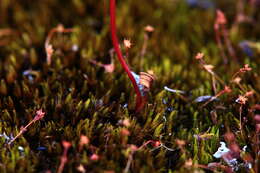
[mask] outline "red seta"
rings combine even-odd
[[[139,112],[142,108],[144,106],[143,101],[143,99],[140,91],[135,79],[134,78],[131,72],[129,67],[125,61],[123,57],[122,53],[119,47],[118,41],[116,33],[117,33],[116,28],[116,7],[115,2],[117,0],[110,0],[110,29],[112,41],[115,51],[120,62],[124,70],[127,74],[132,83],[133,86],[136,94],[136,106],[135,108],[136,112]]]

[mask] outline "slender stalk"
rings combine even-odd
[[[229,32],[226,28],[225,25],[221,25],[223,38],[224,40],[224,42],[227,48],[229,54],[236,62],[238,61],[234,50],[231,42],[229,36]]]
[[[123,172],[124,173],[128,173],[131,165],[131,163],[133,159],[133,155],[135,151],[131,151],[131,152],[128,158],[127,164]]]
[[[231,90],[228,86],[224,86],[226,87],[218,93],[213,97],[210,98],[206,103],[201,106],[201,108],[204,107],[215,99],[226,93],[232,92],[231,91]]]
[[[68,162],[68,156],[67,158],[68,151],[71,146],[71,143],[67,141],[62,141],[63,149],[64,147],[63,153],[61,157],[61,159],[60,164],[58,168],[57,173],[62,173],[64,169],[65,164]]]
[[[130,70],[128,65],[127,64],[124,59],[121,51],[119,47],[118,41],[116,33],[116,17],[115,15],[116,11],[115,0],[110,0],[110,29],[112,41],[115,51],[120,62],[124,70],[127,74],[132,83],[133,86],[136,94],[137,95],[136,100],[136,108],[135,108],[137,112],[141,110],[143,105],[142,102],[142,98],[141,93],[135,80]]]
[[[140,54],[140,70],[143,64],[143,60],[145,53],[146,55],[147,46],[149,38],[148,34],[146,32],[144,35],[144,39],[142,48]]]
[[[219,26],[217,27],[215,27],[215,36],[216,34],[215,38],[216,36],[217,45],[220,51],[220,53],[222,57],[225,64],[229,63],[228,62],[228,59],[224,51],[223,45],[221,39],[219,31]]]
[[[33,120],[30,121],[26,126],[21,128],[19,132],[8,144],[9,145],[10,145],[19,137],[27,130],[27,128],[37,121],[43,118],[45,114],[46,113],[42,111],[42,109],[41,109],[37,111],[36,110],[36,114]]]
[[[10,145],[11,144],[19,137],[26,131],[29,126],[35,122],[35,120],[34,120],[30,122],[29,122],[26,126],[22,128],[19,132],[8,144]]]
[[[244,138],[242,126],[242,106],[243,106],[241,103],[239,110],[239,122],[240,120],[239,126],[242,138],[243,137]]]

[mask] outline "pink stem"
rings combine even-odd
[[[116,13],[115,6],[115,0],[110,0],[110,25],[112,41],[115,51],[120,62],[123,68],[127,74],[131,81],[134,87],[134,89],[137,95],[136,100],[136,110],[137,112],[140,111],[143,105],[142,102],[142,97],[138,86],[129,68],[122,55],[122,53],[119,47],[118,41],[116,33],[116,20],[115,11]]]

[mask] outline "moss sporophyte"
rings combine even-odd
[[[125,60],[124,59],[121,50],[120,50],[118,41],[116,33],[117,33],[116,28],[116,9],[115,0],[110,0],[110,29],[112,41],[113,45],[119,61],[124,70],[127,74],[132,83],[133,86],[136,94],[136,102],[135,111],[137,112],[141,111],[144,106],[145,101],[146,99],[142,94],[139,87],[137,82],[134,77],[132,72],[131,72],[129,67]]]
[[[260,173],[260,77],[259,73],[260,61],[260,0],[170,0],[162,1],[102,0],[42,1],[26,1],[2,0],[0,4],[0,143],[0,172],[36,172],[57,173],[74,172],[133,173],[146,172],[150,173],[169,172],[240,172]],[[153,85],[155,78],[157,82]]]
[[[24,127],[22,127],[18,134],[7,144],[10,145],[19,137],[26,131],[28,127],[37,121],[38,121],[43,118],[44,118],[45,114],[46,113],[42,111],[42,109],[41,109],[37,111],[36,110],[36,114],[33,120],[32,120]]]

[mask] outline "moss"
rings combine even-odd
[[[48,0],[43,2],[24,0],[25,1],[2,0],[0,7],[0,134],[0,168],[1,172],[57,172],[63,151],[62,140],[70,141],[72,145],[68,152],[68,161],[65,165],[64,172],[76,172],[81,164],[87,172],[124,172],[131,153],[131,145],[139,147],[149,140],[153,141],[135,152],[128,172],[193,172],[198,171],[207,172],[207,169],[198,166],[220,161],[213,157],[221,141],[229,142],[224,136],[228,132],[235,134],[236,144],[242,149],[245,145],[249,146],[247,152],[259,166],[259,148],[256,144],[257,139],[255,115],[260,113],[254,106],[259,103],[259,50],[260,26],[258,22],[235,24],[237,0],[226,0],[213,1],[215,7],[207,9],[198,6],[192,7],[185,1],[167,1],[163,0],[149,1],[117,1],[117,22],[119,42],[128,37],[134,45],[129,51],[127,60],[134,72],[153,70],[156,75],[156,80],[148,95],[148,102],[140,113],[134,112],[135,100],[134,91],[130,82],[115,56],[111,57],[109,52],[112,48],[109,30],[109,1],[57,0]],[[215,38],[214,25],[215,11],[218,7],[226,14],[228,22],[226,27],[230,32],[230,36],[238,61],[229,58],[227,64],[225,64]],[[214,65],[214,72],[232,89],[231,93],[222,95],[202,108],[203,103],[196,103],[196,98],[207,95],[214,96],[224,88],[223,83],[216,81],[214,90],[211,75],[201,67],[194,57],[199,52],[203,52],[206,63]],[[44,45],[49,31],[60,23],[66,28],[73,28],[73,33],[56,33],[50,41],[54,50],[51,65],[47,65]],[[46,112],[45,117],[28,128],[26,132],[10,146],[7,145],[9,138],[18,134],[20,128],[32,120],[36,111],[41,108]],[[245,13],[255,21],[260,21],[259,7],[244,3]],[[253,69],[249,72],[240,75],[241,79],[240,84],[230,82],[232,75],[245,65],[249,64]],[[91,64],[88,60],[93,59],[103,64],[109,64],[112,57],[115,63],[114,73],[108,73],[101,67]],[[144,28],[148,24],[156,29],[149,37],[145,55],[141,56],[145,35]],[[235,100],[251,89],[255,92],[242,107]],[[254,56],[248,56],[239,45],[242,40],[248,40]],[[79,151],[80,135],[86,135],[91,141]],[[183,91],[183,93],[176,93],[164,90],[164,86]],[[100,160],[91,160],[91,154],[97,154]],[[162,145],[157,149],[154,141],[160,141]],[[182,140],[186,143],[182,147],[176,140]],[[187,167],[188,159],[192,159],[193,165]],[[119,123],[127,119],[129,126]],[[241,129],[240,114],[242,118],[242,134]],[[248,169],[241,167],[241,171]],[[209,137],[198,138],[204,135]],[[226,47],[224,51],[228,55]],[[222,161],[222,165],[228,166]]]

